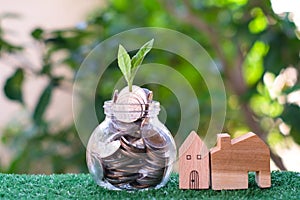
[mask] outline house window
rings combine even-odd
[[[197,156],[197,160],[201,160],[201,155],[199,153]]]
[[[186,159],[189,160],[191,160],[191,155],[186,155]]]

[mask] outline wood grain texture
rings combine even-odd
[[[271,186],[270,167],[270,151],[267,145],[254,133],[250,132],[240,137],[231,140],[229,134],[218,134],[217,141],[217,146],[210,150],[211,174],[211,185],[212,189],[216,190],[229,189],[248,189],[248,172],[251,171],[256,172],[256,180],[259,187],[263,188],[267,188]]]
[[[192,131],[186,139],[179,149],[179,189],[208,189],[209,187],[210,172],[209,167],[209,152],[206,146],[196,132]]]

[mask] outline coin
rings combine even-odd
[[[120,141],[117,140],[109,143],[107,143],[99,142],[94,144],[91,149],[92,149],[93,152],[97,154],[102,158],[109,157],[109,156],[114,154],[119,148],[121,144]]]
[[[119,160],[123,158],[124,158],[123,153],[122,155],[119,148],[115,153],[107,157],[103,158],[100,159],[106,162],[113,162],[117,160]]]
[[[153,186],[153,185],[157,185],[159,182],[160,184],[161,178],[153,178],[149,177],[145,176],[147,177],[139,178],[137,179],[136,182],[142,185],[147,184]]]
[[[147,164],[147,166],[153,170],[159,170],[164,168],[166,164],[165,160],[164,162],[159,162],[151,160],[146,160]]]
[[[114,104],[114,115],[116,119],[122,122],[127,123],[133,122],[137,120],[142,117],[144,111],[143,104],[136,98],[129,94],[127,98],[129,99],[125,99],[119,98],[119,101],[117,101],[117,104]]]
[[[125,156],[133,158],[138,159],[142,157],[144,153],[139,153],[130,151],[129,149],[129,152],[127,148],[126,150],[122,145],[121,149],[121,153]]]
[[[150,90],[146,88],[141,88],[143,89],[145,94],[146,94],[146,98],[147,100],[146,101],[147,103],[151,103],[153,98],[153,92]]]
[[[146,152],[149,158],[153,160],[166,160],[164,159],[168,157],[168,151],[164,149],[162,150],[153,150],[149,148],[148,147]]]
[[[129,87],[128,86],[122,89],[119,94],[118,96],[121,98],[123,98],[123,96],[127,96],[130,93],[131,93],[137,96],[140,102],[143,102],[141,103],[146,104],[147,102],[147,94],[144,89],[138,86],[134,85],[132,86],[132,90],[131,92],[129,91]]]
[[[112,170],[106,170],[106,171],[105,175],[110,178],[117,178],[128,177],[133,176],[139,174],[137,173],[131,173],[122,171]]]
[[[146,95],[147,99],[147,104],[145,106],[144,116],[142,117],[146,118],[150,116],[148,116],[149,114],[149,107],[150,105],[148,104],[152,103],[153,97],[153,92],[145,88],[143,88],[144,91]]]
[[[112,162],[113,161],[107,162],[104,161],[103,164],[108,169],[120,169],[127,166],[129,164],[133,162],[134,160],[134,159],[126,157],[125,157],[122,159],[116,160]]]
[[[137,120],[143,116],[145,110],[145,106],[148,102],[147,96],[144,90],[141,88],[137,86],[133,85],[132,87],[132,91],[130,92],[128,86],[122,89],[118,95],[118,97],[115,104],[114,105],[115,117],[120,121],[127,123],[133,122]]]
[[[139,173],[139,167],[135,167],[131,168],[127,166],[123,166],[125,167],[115,169],[115,171],[127,173]]]
[[[131,182],[135,181],[139,176],[139,174],[134,174],[136,175],[128,176],[122,176],[115,178],[106,177],[105,179],[112,184],[130,183]]]
[[[112,98],[112,102],[115,103],[116,103],[117,99],[119,94],[118,95],[118,90],[115,90]]]
[[[125,149],[132,152],[139,153],[145,153],[145,147],[144,143],[142,139],[139,139],[122,136],[120,142],[121,140],[121,146]]]
[[[164,169],[160,170],[158,170],[146,173],[148,174],[146,175],[150,178],[162,179],[162,178],[164,175],[166,170]]]
[[[140,132],[141,122],[142,124],[141,120],[138,120],[133,123],[127,123],[116,120],[112,120],[112,125],[115,130],[118,130],[115,132],[119,132],[118,135],[119,136],[125,135],[129,135],[135,137],[140,137]],[[117,138],[117,135],[116,136],[115,138]]]
[[[142,189],[151,187],[151,185],[147,184],[141,184],[135,181],[129,184],[131,185],[131,186],[138,189]]]
[[[162,149],[165,148],[167,144],[167,140],[165,136],[164,138],[164,135],[160,134],[154,130],[152,129],[144,131],[141,133],[145,143],[149,148],[156,150],[158,149]]]
[[[135,148],[143,150],[144,153],[145,151],[144,152],[145,148],[144,140],[141,138],[132,142],[132,146],[137,147]]]

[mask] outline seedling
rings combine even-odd
[[[152,39],[143,45],[135,55],[131,59],[125,48],[121,45],[119,45],[118,56],[118,65],[121,71],[122,72],[127,83],[129,88],[129,91],[132,92],[132,89],[133,81],[137,71],[141,64],[143,60],[150,50],[151,50],[153,45],[154,39]]]

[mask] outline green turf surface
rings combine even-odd
[[[296,199],[300,200],[300,173],[292,172],[276,172],[272,172],[272,187],[269,189],[261,189],[257,187],[254,181],[254,175],[250,173],[249,184],[249,189],[245,190],[222,191],[204,190],[178,190],[178,175],[173,174],[170,180],[166,186],[157,190],[153,190],[133,192],[119,191],[111,191],[101,188],[96,185],[88,174],[43,175],[22,175],[0,174],[0,199],[104,199],[108,200],[113,199],[137,199],[197,199],[195,198],[204,199]]]

